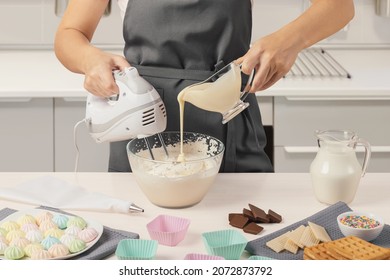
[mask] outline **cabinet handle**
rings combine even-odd
[[[390,97],[380,96],[359,97],[353,96],[355,97],[343,96],[320,96],[316,97],[310,96],[312,97],[307,97],[301,96],[303,97],[284,97],[289,101],[381,101],[390,100]]]
[[[63,100],[66,102],[86,102],[86,97],[63,97]]]
[[[293,154],[302,153],[317,153],[318,151],[318,147],[314,146],[285,146],[284,148],[285,152]],[[371,146],[371,152],[374,153],[390,153],[390,146]],[[357,147],[356,148],[356,152],[361,153],[365,152],[365,151],[364,147],[359,146]]]
[[[21,98],[15,97],[0,97],[0,102],[29,102],[33,99],[29,97],[19,97]]]

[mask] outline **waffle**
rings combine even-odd
[[[303,256],[304,260],[335,260],[335,258],[327,253],[326,243],[320,243],[320,244],[313,246],[309,247],[305,247]]]
[[[378,246],[353,236],[350,236],[328,242],[322,243],[318,245],[304,248],[304,259],[321,260],[330,260],[334,259],[339,260],[385,260],[390,258],[390,249]]]

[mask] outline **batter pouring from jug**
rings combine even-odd
[[[335,33],[342,28],[353,18],[354,12],[353,0],[313,0],[311,6],[297,18],[273,33],[256,40],[252,40],[252,5],[257,5],[248,0],[117,0],[123,15],[124,57],[106,52],[91,44],[92,38],[109,0],[70,0],[66,11],[58,28],[55,40],[55,51],[59,60],[71,71],[85,75],[85,89],[96,95],[108,97],[119,91],[111,73],[116,69],[122,70],[130,65],[137,68],[140,74],[156,88],[165,103],[168,118],[167,131],[179,131],[179,108],[176,95],[187,86],[204,80],[223,67],[233,61],[242,65],[242,71],[249,75],[254,68],[255,74],[250,92],[265,90],[274,84],[288,72],[300,51]],[[203,110],[191,105],[186,105],[185,114],[185,130],[210,135],[220,139],[225,145],[225,153],[220,172],[273,172],[273,167],[264,150],[266,139],[255,94],[250,94],[245,100],[250,106],[226,124],[222,124],[220,113]],[[120,172],[131,171],[126,151],[127,141],[110,143],[110,154],[109,171]]]

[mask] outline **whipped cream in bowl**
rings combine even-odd
[[[131,168],[137,182],[143,192],[150,201],[157,206],[169,208],[180,208],[193,206],[201,201],[213,184],[219,171],[223,156],[224,146],[222,142],[214,137],[198,133],[183,132],[183,152],[181,153],[180,132],[164,132],[160,134],[161,138],[156,135],[144,138],[137,138],[130,141],[127,145],[127,152]],[[184,154],[184,159],[179,157],[179,154]],[[160,142],[163,141],[164,145]]]

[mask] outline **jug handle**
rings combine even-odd
[[[241,93],[240,98],[242,100],[246,100],[244,99],[248,96],[251,83],[252,83],[254,76],[254,72],[255,72],[253,68],[250,74],[247,82],[246,85]],[[239,65],[240,69],[242,68],[242,64]]]
[[[371,147],[368,141],[364,140],[366,139],[359,138],[357,142],[357,145],[361,145],[364,146],[365,150],[365,154],[362,169],[362,177],[365,175],[367,167],[371,157]]]

